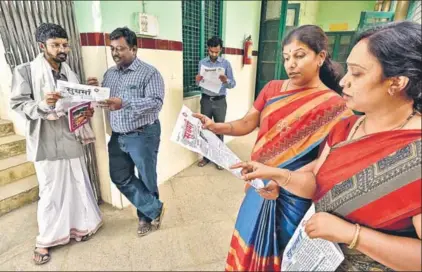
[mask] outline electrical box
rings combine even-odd
[[[146,36],[154,37],[159,35],[159,26],[157,17],[144,13],[138,13],[139,30],[138,33],[139,35]]]

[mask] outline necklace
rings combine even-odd
[[[365,124],[366,116],[362,118],[362,119],[359,123],[355,128],[350,138],[348,139],[352,140],[357,131],[361,125],[363,125],[362,128],[364,135],[361,137],[360,138],[367,136],[367,134],[365,130]],[[417,112],[418,111],[414,110],[412,112],[406,119],[402,124],[387,131],[390,131],[403,128]]]
[[[286,87],[285,87],[283,92],[286,92],[288,88],[291,81],[290,78],[287,82]],[[319,88],[321,86],[322,82],[321,80],[319,84],[317,87],[308,87],[308,89],[317,88]]]

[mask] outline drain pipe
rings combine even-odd
[[[377,0],[375,4],[374,11],[381,11],[382,7],[384,1],[382,0]]]
[[[392,1],[390,0],[387,0],[383,1],[382,7],[382,11],[385,12],[389,12],[390,10],[391,5]]]
[[[404,20],[407,18],[408,8],[409,10],[410,1],[406,1],[408,0],[404,1],[398,1],[397,4],[396,8],[395,13],[394,21]]]

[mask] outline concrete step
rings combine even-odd
[[[18,135],[9,135],[11,136],[0,137],[0,160],[16,156],[22,154],[26,153],[26,142],[25,137]]]
[[[2,186],[32,175],[35,175],[35,170],[34,166],[32,162],[28,162],[25,154],[20,155],[1,160],[0,161],[0,186]]]
[[[11,121],[5,120],[1,120],[0,118],[0,137],[8,136],[9,135],[13,135],[14,133],[13,123]]]
[[[33,175],[6,185],[0,187],[0,216],[13,210],[20,207],[38,200],[38,183],[37,179],[35,175]]]

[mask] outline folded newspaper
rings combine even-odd
[[[57,90],[64,99],[70,100],[73,102],[96,102],[103,101],[110,98],[110,90],[109,88],[94,86],[79,84],[58,80],[57,83]]]
[[[192,116],[191,110],[185,106],[183,106],[179,115],[174,129],[171,138],[172,141],[194,152],[199,153],[232,173],[237,177],[241,178],[241,169],[230,169],[231,166],[241,161],[215,134],[208,130],[202,128],[202,124],[200,120]],[[258,190],[264,187],[263,181],[259,179],[255,179],[249,183]]]
[[[313,203],[312,205],[305,215],[285,248],[282,261],[282,267],[281,271],[335,271],[344,259],[344,256],[339,246],[335,243],[325,240],[317,238],[315,239],[310,239],[305,232],[304,229],[305,222],[310,219],[313,214],[315,214],[315,207]]]

